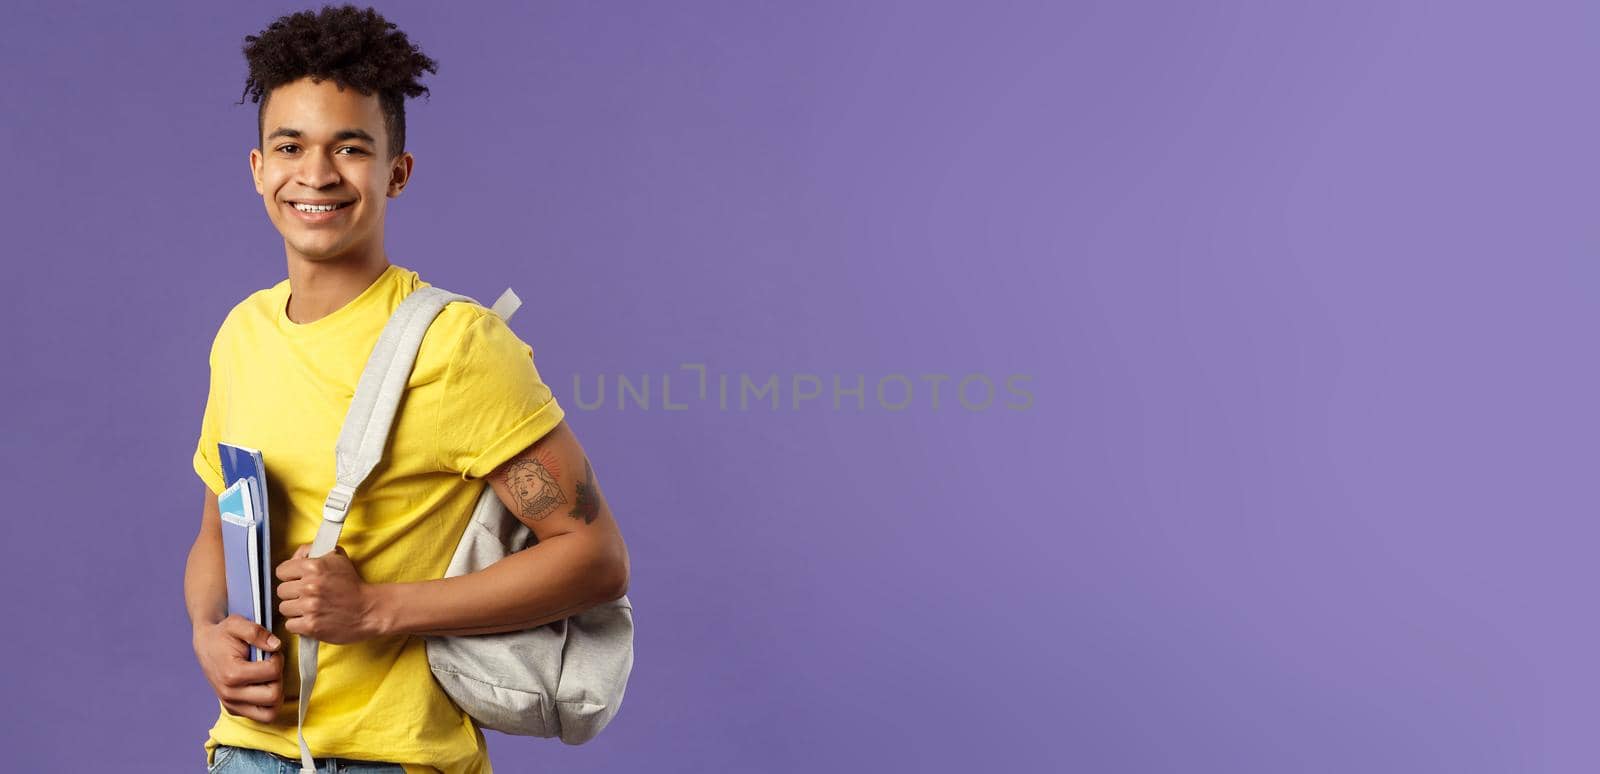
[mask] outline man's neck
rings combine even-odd
[[[369,287],[390,265],[382,252],[365,259],[315,262],[293,257],[288,258],[288,277],[290,293],[285,312],[291,322],[302,324],[313,322],[344,307]]]

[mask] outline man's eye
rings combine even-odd
[[[286,144],[277,148],[278,151],[292,155],[292,150],[298,150],[298,146],[291,144]],[[339,149],[342,151],[347,150],[355,152],[351,155],[367,153],[363,149],[352,146],[345,146]]]

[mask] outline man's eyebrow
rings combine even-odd
[[[333,142],[351,139],[357,139],[372,144],[376,144],[375,139],[368,133],[358,128],[338,130],[333,136]],[[303,132],[297,129],[285,127],[279,127],[267,136],[268,140],[279,137],[299,138],[303,136]]]

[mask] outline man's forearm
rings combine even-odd
[[[227,616],[227,591],[221,540],[219,535],[203,530],[198,536],[188,555],[184,579],[185,601],[192,627],[217,623]]]
[[[445,636],[494,633],[531,628],[568,617],[590,607],[621,597],[616,563],[579,535],[569,534],[556,535],[468,575],[419,582],[374,584],[374,616],[382,633]]]

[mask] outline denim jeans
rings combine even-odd
[[[208,774],[299,774],[302,766],[298,758],[287,758],[263,751],[220,744],[213,753],[214,764],[208,770]],[[403,767],[397,764],[329,757],[314,759],[318,772],[325,774],[403,774]]]

